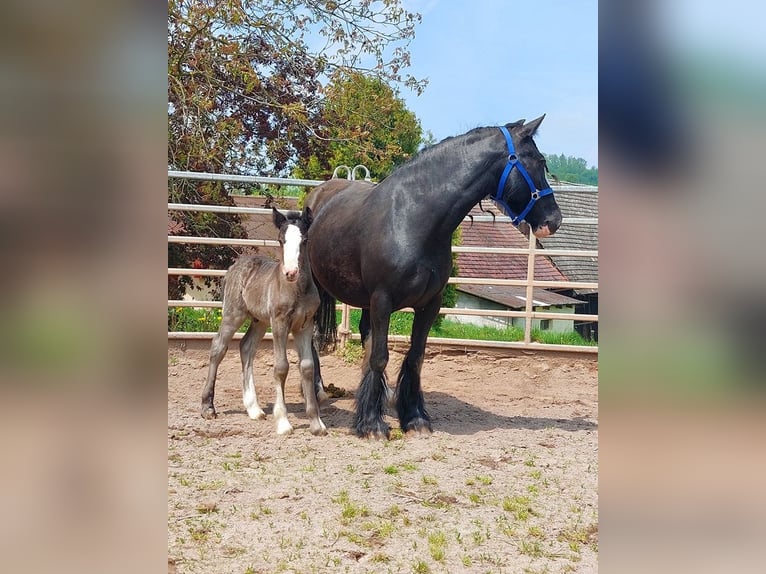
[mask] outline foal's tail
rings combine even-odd
[[[336,300],[332,295],[325,290],[315,281],[320,297],[320,304],[315,316],[314,339],[315,344],[318,351],[323,352],[331,351],[335,349],[337,342],[337,331]]]

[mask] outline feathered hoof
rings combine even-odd
[[[357,427],[355,430],[356,435],[361,438],[369,440],[373,440],[386,441],[390,439],[390,428],[387,424],[384,423],[377,425],[373,428],[361,428]]]
[[[427,437],[431,436],[433,432],[430,421],[420,418],[409,421],[404,427],[404,432],[407,437]]]

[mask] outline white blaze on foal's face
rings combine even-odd
[[[294,225],[288,225],[285,231],[285,238],[283,248],[283,264],[285,276],[288,281],[294,281],[298,278],[300,248],[302,240],[302,235],[298,226]]]

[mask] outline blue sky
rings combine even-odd
[[[525,0],[403,0],[406,9],[422,13],[423,19],[410,46],[412,65],[407,71],[418,78],[428,77],[429,84],[422,96],[403,88],[400,95],[420,120],[424,130],[430,130],[438,141],[446,137],[463,133],[477,126],[497,125],[524,118],[528,120],[547,114],[536,139],[541,152],[570,155],[586,159],[589,166],[598,166],[597,52],[598,0]]]

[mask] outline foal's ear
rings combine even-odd
[[[311,208],[307,206],[304,206],[303,212],[301,216],[301,219],[307,224],[305,225],[310,225],[313,221],[313,214]]]
[[[536,119],[531,121],[523,126],[522,131],[521,129],[522,136],[526,136],[529,137],[534,136],[543,120],[545,118],[545,114]]]
[[[286,220],[286,217],[274,207],[272,205],[273,217],[273,222],[276,228],[279,230]]]

